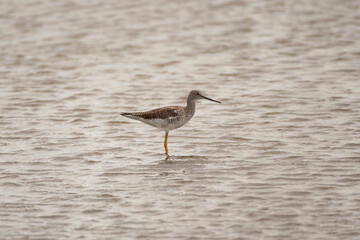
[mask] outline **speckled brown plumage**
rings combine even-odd
[[[131,117],[137,117],[145,119],[164,119],[177,117],[178,113],[177,109],[182,108],[179,106],[171,106],[167,107],[164,107],[152,110],[145,112],[124,113],[121,113],[122,116]]]

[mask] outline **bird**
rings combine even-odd
[[[195,90],[191,90],[187,98],[187,106],[170,106],[159,108],[144,112],[123,112],[119,114],[123,116],[132,119],[137,120],[149,125],[165,131],[165,138],[164,143],[165,153],[168,159],[169,153],[167,145],[167,141],[170,130],[173,130],[181,127],[187,123],[195,114],[196,102],[197,100],[204,99],[215,102],[220,103],[222,102],[210,98],[203,95],[201,91]]]

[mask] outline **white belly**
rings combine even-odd
[[[180,120],[174,119],[173,121],[169,121],[166,119],[143,119],[139,121],[141,121],[147,124],[165,131],[169,131],[180,127],[187,123],[189,121],[188,119],[184,119]]]

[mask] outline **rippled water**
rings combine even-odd
[[[307,0],[235,1],[94,1],[2,0],[0,7],[0,239],[323,239],[360,239],[360,207],[360,3],[356,0],[342,1],[338,0],[320,1]],[[191,89],[201,90],[210,97],[222,101],[221,105],[206,101],[200,101],[194,118],[182,128],[170,132],[168,143],[171,159],[166,162],[163,147],[164,133],[147,125],[121,117],[121,111],[142,111],[169,105],[185,105],[186,96]]]

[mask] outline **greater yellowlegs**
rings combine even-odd
[[[184,125],[192,118],[195,113],[196,100],[202,99],[206,99],[214,102],[221,103],[221,102],[212,99],[204,96],[201,92],[196,90],[192,90],[189,94],[187,100],[187,106],[184,107],[180,106],[170,106],[156,109],[145,112],[121,113],[120,115],[143,122],[147,124],[165,131],[165,137],[164,146],[166,155],[169,156],[167,145],[167,140],[169,131],[180,127]]]

